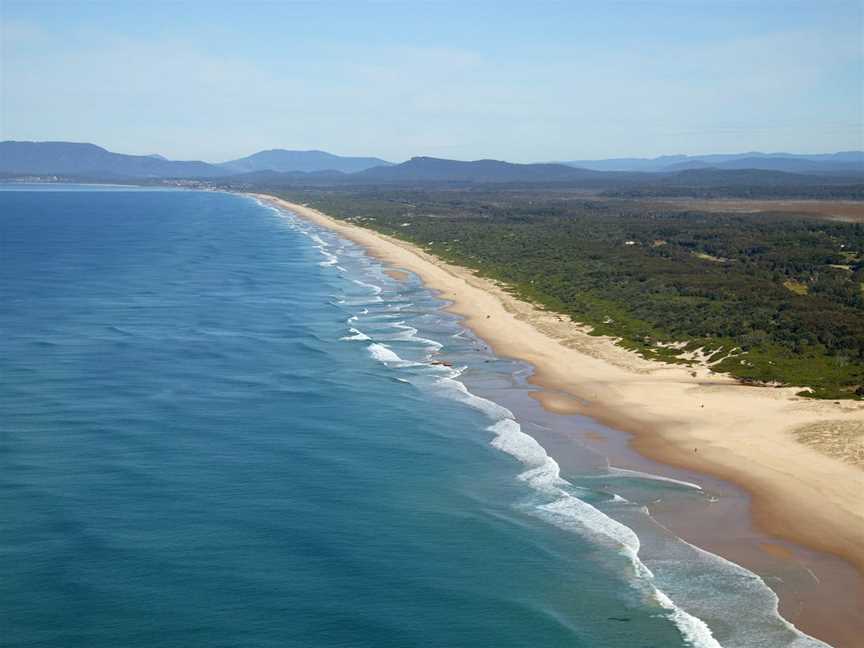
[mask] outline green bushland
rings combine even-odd
[[[286,199],[309,204],[324,212],[416,244],[442,258],[509,285],[518,296],[593,327],[594,334],[619,337],[620,344],[650,358],[687,364],[686,353],[698,349],[711,356],[713,368],[752,383],[780,383],[805,387],[807,395],[824,398],[861,398],[864,384],[864,226],[791,215],[703,213],[629,201],[594,200],[563,193],[474,189],[410,190],[353,189],[280,191]]]

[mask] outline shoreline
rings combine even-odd
[[[522,421],[532,424],[531,434],[559,464],[564,472],[583,474],[586,454],[601,457],[608,466],[698,485],[702,488],[699,497],[667,496],[646,504],[650,518],[686,543],[740,566],[759,576],[776,595],[779,615],[805,634],[823,641],[835,648],[858,647],[864,628],[864,578],[846,561],[829,554],[809,550],[799,544],[781,540],[756,528],[752,516],[752,497],[744,488],[705,473],[669,465],[644,456],[634,449],[631,434],[580,415],[552,413],[536,399],[536,389],[525,377],[514,384],[522,383],[524,398],[510,401],[506,392],[483,393],[472,386],[472,391],[505,405]]]
[[[704,367],[685,367],[646,360],[614,344],[610,339],[587,335],[585,328],[514,298],[497,284],[475,275],[472,270],[445,263],[408,243],[265,194],[249,194],[282,207],[351,239],[394,267],[408,269],[421,277],[426,285],[452,304],[446,309],[463,317],[464,324],[490,345],[498,355],[526,361],[536,369],[529,382],[541,388],[534,396],[550,413],[583,415],[633,435],[631,446],[647,459],[720,478],[744,488],[751,496],[753,522],[759,530],[814,550],[837,556],[852,564],[860,577],[864,574],[864,506],[859,501],[864,489],[864,469],[827,456],[797,441],[789,430],[826,420],[864,424],[864,405],[853,402],[834,403],[797,397],[795,388],[748,387]]]

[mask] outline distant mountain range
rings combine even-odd
[[[518,164],[494,160],[460,161],[428,157],[415,157],[403,163],[384,167],[375,167],[353,175],[351,179],[366,182],[372,181],[389,182],[535,182],[557,182],[605,175],[600,172],[575,168],[560,164]]]
[[[151,178],[214,177],[227,174],[224,169],[200,161],[170,161],[156,155],[129,155],[113,153],[93,144],[62,142],[29,142],[5,141],[0,143],[0,172],[51,175],[89,176],[133,178]]]
[[[864,151],[848,151],[831,154],[804,154],[751,152],[738,154],[711,154],[698,156],[678,155],[671,155],[652,158],[619,158],[596,160],[574,160],[560,163],[570,166],[601,171],[656,172],[672,172],[687,169],[703,168],[734,169],[758,169],[790,172],[795,173],[841,173],[845,172],[864,173]]]
[[[91,143],[4,141],[0,143],[0,172],[48,175],[90,176],[126,178],[215,178],[256,171],[299,172],[313,172],[332,171],[351,173],[390,163],[377,158],[343,157],[320,151],[292,151],[279,149],[260,152],[247,157],[219,164],[212,164],[201,161],[172,161],[158,154],[142,155],[130,155],[114,153]]]
[[[576,183],[585,186],[628,183],[678,184],[691,181],[740,183],[747,178],[769,184],[814,184],[832,176],[831,181],[861,182],[864,178],[864,152],[856,151],[816,155],[747,153],[730,155],[674,156],[571,161],[563,163],[518,164],[495,160],[460,161],[418,156],[397,165],[375,157],[344,157],[321,151],[267,150],[239,159],[217,164],[200,161],[173,161],[158,155],[128,155],[115,153],[88,143],[0,141],[0,172],[4,175],[58,175],[70,178],[133,179],[222,179],[232,182],[287,184],[294,183],[370,184],[442,182],[514,182]]]
[[[338,171],[344,173],[353,173],[380,166],[388,166],[393,163],[374,157],[344,157],[317,150],[302,151],[279,149],[273,149],[259,152],[247,157],[223,163],[218,166],[234,173],[242,173],[258,171],[301,172]]]
[[[472,183],[537,183],[568,184],[585,188],[629,187],[652,186],[658,187],[703,186],[740,186],[748,184],[773,187],[852,184],[864,182],[864,176],[853,172],[823,173],[796,173],[771,169],[698,167],[659,172],[601,171],[551,163],[519,164],[493,160],[461,161],[427,157],[414,157],[404,163],[375,167],[351,174],[328,171],[310,173],[259,171],[228,178],[224,181],[274,186],[298,184],[362,185],[381,184]]]

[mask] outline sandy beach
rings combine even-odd
[[[633,448],[651,459],[720,477],[744,488],[751,494],[755,526],[773,536],[846,559],[864,576],[864,403],[849,401],[819,401],[796,396],[799,389],[746,386],[703,365],[685,366],[649,361],[618,346],[611,339],[589,335],[585,328],[513,297],[497,284],[475,275],[471,270],[446,263],[410,244],[325,215],[313,209],[265,195],[255,195],[335,231],[360,244],[394,268],[414,272],[451,304],[449,310],[464,317],[467,325],[500,355],[526,361],[536,367],[531,382],[542,388],[536,396],[550,412],[583,414],[634,435]]]

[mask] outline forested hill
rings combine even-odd
[[[60,175],[111,178],[169,178],[192,177],[210,178],[226,174],[223,169],[200,161],[171,161],[155,155],[130,155],[115,153],[90,143],[5,141],[0,143],[0,172],[42,175]]]
[[[849,172],[829,176],[760,169],[732,169],[698,168],[669,173],[644,175],[627,184],[609,188],[604,191],[605,196],[634,198],[649,197],[750,198],[790,198],[845,199],[859,200],[864,199],[864,176]]]
[[[752,151],[747,153],[692,155],[667,155],[654,158],[625,158],[594,160],[581,160],[562,162],[568,165],[587,169],[625,171],[668,172],[689,169],[712,167],[718,169],[751,169],[774,170],[802,173],[864,173],[864,151],[847,151],[818,154],[766,153]]]
[[[530,182],[534,181],[551,182],[573,181],[581,179],[609,176],[610,180],[616,175],[574,168],[558,164],[517,164],[495,160],[460,161],[428,157],[415,157],[401,164],[385,167],[373,168],[353,175],[350,181],[363,182],[477,182],[481,183],[500,182]]]
[[[632,203],[580,200],[541,192],[461,191],[307,191],[286,192],[285,197],[415,243],[437,255],[512,285],[519,295],[595,327],[595,333],[621,337],[624,345],[650,357],[685,363],[686,354],[700,349],[715,369],[748,381],[764,383],[776,382],[807,387],[811,395],[828,398],[864,397],[864,225],[780,215],[703,213]]]
[[[375,157],[342,157],[322,151],[296,151],[277,149],[262,151],[246,157],[221,164],[211,164],[199,161],[174,161],[157,154],[145,155],[130,155],[115,153],[93,144],[69,142],[0,141],[0,172],[14,174],[57,175],[98,179],[133,178],[208,178],[234,176],[254,172],[286,172],[290,174],[329,172],[351,173],[390,163]]]
[[[223,163],[219,165],[227,171],[234,173],[241,173],[261,171],[292,172],[303,172],[307,173],[329,171],[336,171],[344,173],[353,173],[374,167],[391,165],[391,163],[376,157],[347,157],[335,155],[324,151],[315,150],[303,151],[279,149],[273,149],[259,152],[249,156]]]

